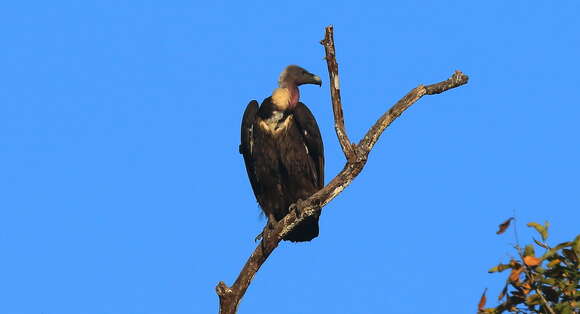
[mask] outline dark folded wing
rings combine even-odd
[[[318,125],[311,111],[302,103],[298,103],[294,110],[294,116],[297,123],[301,129],[302,137],[303,135],[310,156],[314,162],[314,166],[316,174],[316,184],[319,189],[324,186],[324,150],[323,143]]]
[[[256,177],[254,166],[254,161],[252,156],[254,144],[253,127],[259,105],[256,100],[252,100],[247,106],[244,113],[241,126],[241,143],[239,147],[239,151],[243,156],[248,176],[255,196],[258,200],[258,192],[259,184]]]

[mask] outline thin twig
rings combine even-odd
[[[468,77],[459,71],[455,72],[451,78],[442,82],[426,86],[421,85],[410,92],[400,100],[373,125],[358,145],[351,143],[345,131],[338,79],[338,68],[335,56],[333,34],[333,27],[329,25],[326,29],[325,38],[321,43],[325,48],[328,67],[331,80],[330,84],[336,132],[340,143],[347,159],[345,166],[325,187],[301,203],[296,205],[300,207],[301,216],[297,217],[295,211],[291,211],[271,229],[265,229],[262,239],[242,269],[232,287],[228,287],[224,282],[219,282],[215,288],[220,300],[220,314],[235,314],[240,301],[256,273],[285,235],[310,216],[320,214],[321,209],[345,189],[362,170],[367,160],[369,153],[383,131],[401,114],[423,96],[437,94],[463,85],[468,82]]]
[[[513,214],[513,225],[514,235],[516,242],[518,253],[520,250],[520,244],[517,229],[517,225],[518,221],[516,217],[517,217],[517,215],[514,207]],[[521,251],[520,254],[521,256]]]

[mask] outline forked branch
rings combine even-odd
[[[297,217],[296,212],[292,211],[271,229],[264,229],[263,238],[247,261],[233,285],[229,288],[222,280],[215,289],[219,297],[221,314],[235,314],[240,301],[257,271],[280,242],[282,238],[308,217],[320,213],[321,209],[346,188],[363,169],[369,154],[383,132],[393,121],[418,100],[425,95],[438,94],[468,83],[468,77],[458,70],[447,80],[427,86],[421,85],[413,89],[378,119],[358,144],[351,143],[346,133],[340,96],[340,89],[333,35],[333,27],[329,25],[326,29],[325,37],[321,42],[325,49],[330,81],[330,88],[336,133],[347,161],[343,169],[322,189],[301,203],[296,205],[300,208],[301,216]]]

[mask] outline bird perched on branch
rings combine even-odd
[[[274,90],[271,96],[266,98],[259,107],[257,100],[250,101],[244,113],[241,128],[241,139],[240,152],[243,156],[251,185],[255,196],[268,221],[267,227],[271,227],[289,213],[290,206],[301,200],[305,200],[324,186],[324,152],[322,138],[316,121],[310,110],[300,100],[299,86],[305,84],[315,84],[321,86],[321,78],[296,65],[290,65],[283,70],[278,81],[279,87]],[[319,232],[318,222],[319,216],[315,215],[307,218],[283,239],[295,242],[309,241],[318,236]]]

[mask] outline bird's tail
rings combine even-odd
[[[293,230],[282,239],[293,242],[301,242],[310,241],[315,238],[319,235],[319,227],[318,223],[319,219],[319,215],[315,215],[307,218],[301,223],[294,228],[296,229]]]

